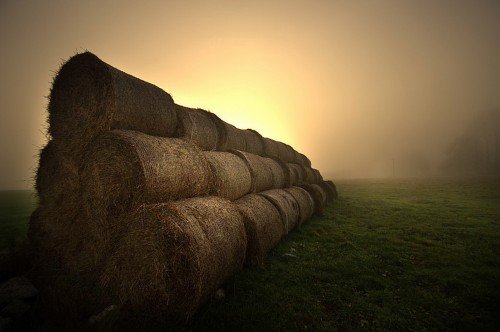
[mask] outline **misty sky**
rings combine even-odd
[[[392,175],[392,158],[398,171],[407,160],[419,160],[435,166],[443,150],[478,113],[500,107],[500,1],[204,1],[11,1],[0,0],[0,150],[1,156],[0,189],[31,188],[39,148],[46,142],[46,104],[52,78],[62,61],[79,51],[89,50],[110,64],[165,89],[180,104],[208,109],[238,127],[256,129],[266,136],[284,141],[307,155],[325,177],[372,177]]]

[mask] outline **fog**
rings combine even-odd
[[[496,1],[219,1],[215,2],[121,1],[3,1],[0,5],[0,149],[1,156],[0,189],[31,189],[38,151],[46,142],[46,104],[52,78],[62,61],[79,51],[88,50],[114,66],[159,86],[171,94],[177,103],[211,110],[225,120],[239,127],[256,129],[264,135],[286,142],[307,155],[324,176],[332,179],[355,178],[461,175],[466,176],[494,175],[499,163],[498,125],[500,102],[500,2]]]

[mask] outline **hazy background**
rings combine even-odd
[[[0,189],[31,188],[39,148],[46,142],[46,103],[52,77],[62,62],[76,52],[87,49],[114,66],[163,88],[180,104],[205,108],[241,128],[254,128],[266,136],[284,141],[309,156],[315,167],[331,178],[393,176],[393,159],[396,176],[433,176],[443,174],[479,175],[498,172],[499,148],[498,139],[500,96],[500,1],[184,1],[0,1],[0,152],[1,156]]]

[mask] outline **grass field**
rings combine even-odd
[[[494,330],[499,326],[500,278],[500,182],[478,181],[413,180],[385,181],[347,181],[337,183],[341,199],[328,207],[324,217],[316,217],[307,224],[291,233],[269,256],[263,268],[245,269],[226,284],[226,296],[223,300],[209,302],[194,319],[192,329],[267,330],[312,330],[379,329],[418,330],[429,329]],[[25,234],[27,216],[34,205],[30,194],[15,193],[16,197],[3,193],[2,198],[2,245],[19,242]]]

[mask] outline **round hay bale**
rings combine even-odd
[[[299,157],[300,161],[298,163],[305,167],[311,167],[311,161],[303,154],[299,153]]]
[[[218,130],[209,112],[201,109],[194,109],[178,105],[176,104],[179,124],[178,124],[176,136],[192,141],[203,150],[216,150],[219,138]]]
[[[305,183],[312,184],[316,183],[316,175],[312,168],[308,167],[303,167],[305,175]]]
[[[212,177],[210,194],[232,200],[237,199],[249,193],[252,189],[252,179],[250,170],[246,163],[241,157],[229,152],[220,152],[208,151],[203,153],[210,165]]]
[[[304,182],[304,175],[303,170],[300,165],[293,163],[287,163],[288,172],[290,175],[290,186],[293,186],[301,184]]]
[[[105,222],[109,215],[118,215],[143,203],[154,203],[204,195],[208,195],[210,188],[210,166],[203,154],[197,146],[186,140],[175,138],[156,137],[133,131],[114,130],[99,137],[93,144],[93,148],[89,151],[82,173],[82,181],[85,185],[83,190],[85,206],[89,216],[95,220]]]
[[[117,297],[118,301],[134,311],[160,313],[171,319],[188,320],[196,311],[222,284],[227,278],[233,275],[243,267],[247,243],[245,228],[242,218],[236,207],[227,200],[217,197],[200,197],[163,204],[144,205],[132,214],[122,215],[122,222],[130,227],[111,256],[101,276],[101,285]]]
[[[334,199],[338,199],[339,196],[338,193],[336,186],[333,181],[329,180],[325,181],[325,182],[332,190],[334,194],[333,197]]]
[[[94,251],[95,241],[91,240],[91,236],[85,220],[79,214],[80,209],[74,209],[68,213],[63,206],[70,202],[66,201],[62,201],[60,206],[49,205],[40,207],[32,214],[28,231],[28,239],[31,247],[39,259],[37,262],[43,264],[52,264],[66,268],[74,272],[87,271],[96,265],[98,257],[102,256],[102,252]]]
[[[66,196],[79,194],[80,185],[79,182],[79,167],[72,157],[65,151],[64,147],[61,142],[57,143],[51,139],[47,144],[40,152],[38,169],[36,175],[35,186],[41,204],[55,204],[59,205]]]
[[[299,164],[300,165],[305,166],[301,164],[303,164],[303,161],[302,154],[301,154],[295,150],[294,151],[294,159],[293,163]]]
[[[280,157],[280,147],[281,149],[279,142],[272,139],[263,137],[264,152],[265,156],[270,157],[268,158],[279,159]]]
[[[305,189],[298,187],[294,187],[288,188],[283,189],[291,194],[296,201],[299,207],[299,226],[305,222],[310,219],[314,212],[315,207],[313,199],[309,193]]]
[[[324,181],[322,181],[317,184],[324,190],[324,191],[327,197],[327,202],[329,202],[333,200],[334,199],[335,193],[331,187]]]
[[[262,196],[267,199],[276,207],[280,214],[285,230],[285,234],[289,233],[292,230],[296,227],[299,221],[299,208],[298,204],[291,194],[286,191],[282,189],[274,189],[258,193]]]
[[[238,128],[230,124],[220,120],[219,126],[219,130],[223,132],[221,144],[219,145],[218,150],[223,151],[232,150],[230,149],[246,151],[246,142],[245,131]]]
[[[323,178],[319,170],[312,168],[313,171],[315,175],[315,183],[318,184],[322,182],[323,180]]]
[[[323,189],[318,185],[316,184],[304,184],[300,186],[300,187],[306,190],[311,196],[314,202],[315,212],[316,215],[323,215],[323,211],[325,206],[327,202],[327,196]]]
[[[247,130],[243,130],[243,132],[245,137],[246,145],[246,150],[244,151],[254,154],[262,156],[264,156],[264,144],[262,136],[256,131],[251,129],[245,129]]]
[[[49,133],[53,138],[68,141],[76,151],[83,151],[93,138],[104,132],[113,129],[125,129],[134,130],[157,136],[174,136],[177,125],[177,117],[173,100],[169,94],[154,85],[141,80],[123,72],[107,64],[90,52],[85,52],[74,56],[62,65],[54,80],[50,95],[48,108],[49,114]]]
[[[293,163],[295,158],[295,155],[294,150],[290,145],[280,142],[280,145],[281,147],[279,151],[281,160],[287,163]]]
[[[234,202],[236,207],[242,215],[246,231],[248,243],[246,255],[246,265],[262,265],[268,252],[277,245],[285,233],[284,226],[279,212],[274,205],[265,198],[259,195],[253,194],[248,194]]]
[[[265,161],[263,157],[250,153],[237,150],[230,150],[229,152],[234,154],[240,157],[246,163],[251,175],[251,192],[258,192],[274,188],[273,187],[274,183],[273,173]]]
[[[333,198],[334,193],[333,192],[330,186],[328,185],[323,181],[317,184],[322,188],[325,193],[327,197],[327,202],[330,202]]]
[[[286,174],[285,173],[284,169],[281,164],[277,161],[273,159],[264,157],[262,160],[269,168],[271,171],[273,175],[273,184],[272,188],[276,189],[285,187],[285,186],[288,181],[288,175]]]

